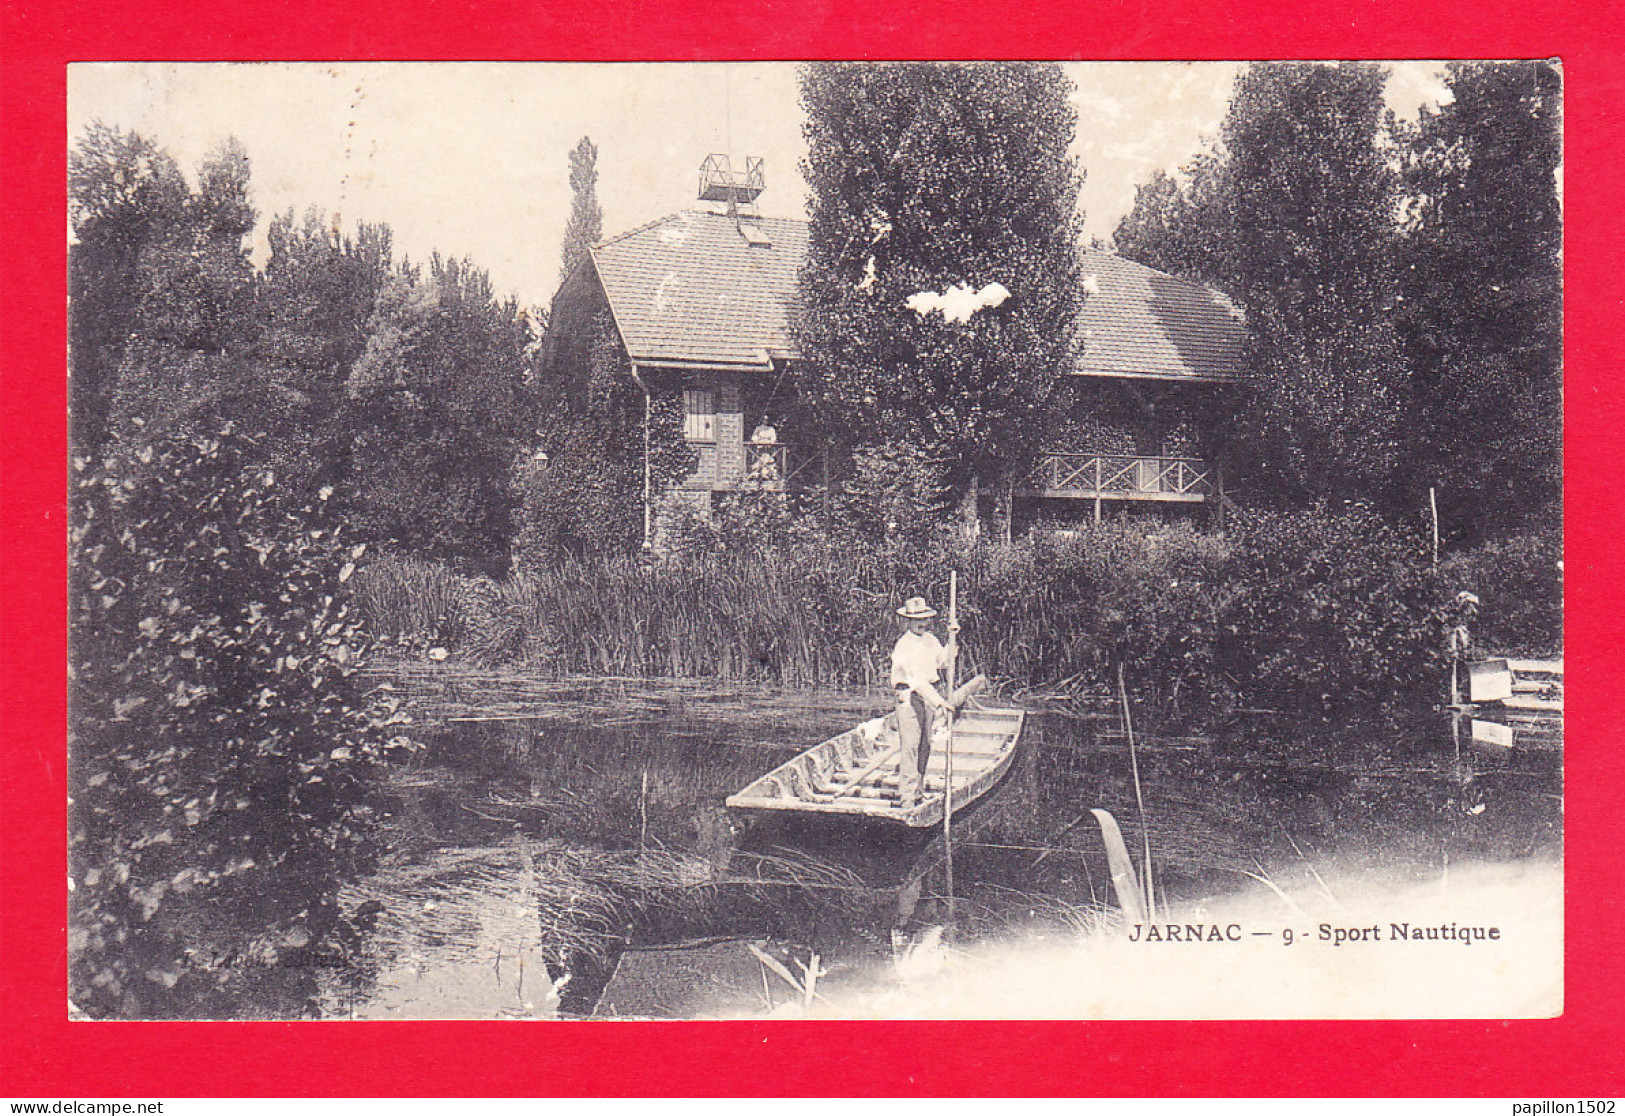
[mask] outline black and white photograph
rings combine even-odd
[[[79,62],[68,66],[68,1014],[73,1020],[1536,1019],[1564,1012],[1563,67],[1556,60],[1189,62]]]

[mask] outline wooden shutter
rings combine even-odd
[[[715,426],[716,414],[715,392],[707,389],[685,389],[684,394],[684,408],[685,414],[684,437],[691,441],[712,442],[716,440]]]

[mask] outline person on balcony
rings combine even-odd
[[[937,614],[922,597],[912,597],[896,612],[905,627],[893,648],[891,676],[897,703],[897,718],[900,743],[899,784],[902,806],[906,809],[919,804],[922,795],[925,771],[929,757],[931,720],[939,710],[946,710],[948,703],[937,687],[941,674],[958,650],[950,629],[950,647],[945,647],[929,629],[929,623]]]
[[[775,428],[764,419],[755,429],[749,440],[750,449],[750,464],[746,475],[751,482],[763,485],[775,484],[782,479],[776,455],[777,437]]]

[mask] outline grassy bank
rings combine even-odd
[[[519,665],[543,671],[814,685],[866,685],[882,679],[895,631],[893,608],[916,593],[945,608],[950,570],[958,573],[967,669],[986,672],[1015,687],[1086,689],[1103,685],[1121,661],[1141,695],[1164,705],[1321,707],[1430,691],[1443,668],[1441,632],[1457,589],[1494,587],[1508,562],[1517,565],[1525,602],[1517,611],[1486,608],[1483,638],[1511,637],[1502,650],[1545,654],[1560,645],[1561,590],[1554,559],[1535,541],[1461,556],[1434,573],[1420,541],[1360,511],[1255,515],[1222,537],[1185,526],[1126,522],[1002,543],[906,540],[875,545],[806,531],[745,539],[721,537],[676,556],[572,558],[498,582],[464,577],[412,558],[384,557],[357,576],[356,599],[375,634],[421,651],[437,647],[487,665]]]

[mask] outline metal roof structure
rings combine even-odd
[[[631,361],[650,366],[771,370],[774,361],[794,358],[787,320],[809,239],[805,220],[737,217],[701,211],[685,211],[656,221],[594,246],[591,256]],[[1204,286],[1171,276],[1110,253],[1090,249],[1083,252],[1083,270],[1091,290],[1080,318],[1080,352],[1075,372],[1084,375],[1202,381],[1237,378],[1245,333],[1239,313],[1223,296]]]

